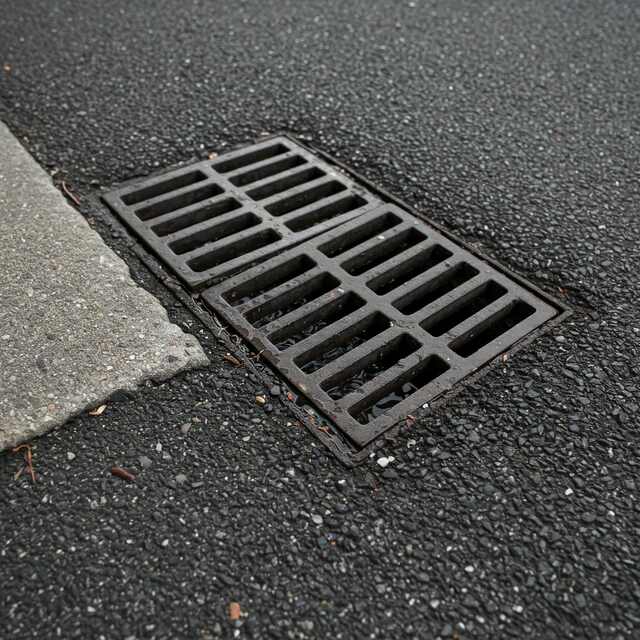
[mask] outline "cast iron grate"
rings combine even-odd
[[[383,204],[203,292],[203,299],[245,338],[348,437],[356,447],[363,448],[419,406],[431,402],[556,315],[558,310],[494,267],[395,205]]]
[[[126,184],[104,195],[104,200],[166,265],[170,267],[191,289],[199,289],[357,216],[382,201],[331,165],[320,159],[288,137],[280,136],[220,156],[216,159],[203,161],[153,177]]]

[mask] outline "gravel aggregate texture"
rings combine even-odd
[[[28,0],[6,4],[0,20],[0,114],[44,168],[73,189],[90,224],[126,259],[136,280],[164,302],[172,319],[200,339],[212,365],[113,399],[101,416],[84,415],[32,443],[36,484],[25,474],[13,480],[22,457],[0,454],[0,548],[2,629],[5,637],[188,638],[635,638],[640,627],[639,513],[640,261],[640,5],[630,1],[535,1],[269,1],[213,2],[182,0],[94,3]],[[570,319],[415,424],[357,470],[346,470],[293,421],[264,385],[225,360],[223,347],[139,264],[122,234],[96,202],[101,189],[175,163],[188,162],[284,129],[332,154],[574,308]],[[136,475],[132,483],[110,475],[116,465]]]

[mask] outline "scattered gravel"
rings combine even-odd
[[[40,162],[75,190],[91,223],[131,265],[134,278],[162,300],[172,319],[197,335],[214,363],[209,371],[190,372],[119,399],[100,417],[79,416],[64,429],[34,441],[35,486],[25,474],[14,481],[20,456],[0,455],[0,608],[7,637],[203,638],[230,637],[433,638],[634,638],[640,604],[638,548],[639,403],[640,195],[640,77],[637,52],[639,9],[632,1],[493,3],[489,2],[281,1],[226,3],[223,10],[205,2],[168,0],[149,7],[120,0],[87,4],[35,1],[14,4],[0,39],[0,113]],[[576,314],[554,332],[515,355],[438,409],[421,409],[414,426],[355,471],[343,468],[294,421],[268,387],[223,359],[225,352],[134,259],[93,198],[102,187],[285,128],[322,147],[462,237],[573,306]],[[132,484],[109,477],[105,469],[138,463],[145,469]],[[239,602],[245,615],[236,627],[228,621],[228,603]],[[272,413],[254,403],[268,389]],[[321,529],[301,514],[324,514]],[[382,470],[376,459],[393,456],[396,462]],[[173,480],[186,468],[190,481],[180,486]],[[187,439],[175,426],[194,424]],[[67,451],[79,456],[67,470]]]

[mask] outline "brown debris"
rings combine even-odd
[[[242,366],[242,364],[236,357],[229,353],[226,353],[223,357],[223,359],[229,362],[235,366],[238,367]]]
[[[78,198],[69,189],[64,181],[62,181],[61,184],[62,189],[64,193],[76,206],[80,207],[80,202]]]
[[[240,619],[241,615],[241,608],[239,603],[235,602],[231,602],[229,605],[229,617],[231,621],[236,621]]]
[[[15,454],[24,449],[24,463],[22,467],[17,471],[14,477],[17,481],[25,470],[31,477],[33,483],[37,482],[36,481],[35,474],[33,466],[32,453],[31,445],[23,444],[11,450]]]
[[[94,416],[100,416],[105,410],[107,405],[103,404],[90,411],[89,410],[89,415]]]
[[[115,466],[111,468],[111,474],[114,476],[129,482],[135,481],[135,476],[130,472],[120,467]]]

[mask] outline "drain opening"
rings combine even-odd
[[[351,291],[329,302],[329,303],[314,312],[271,334],[268,339],[280,350],[284,350],[317,333],[326,327],[355,312],[365,304],[364,300]]]
[[[353,393],[366,384],[403,359],[411,355],[419,349],[420,344],[408,334],[401,334],[385,345],[368,354],[352,365],[327,380],[321,382],[320,386],[332,399],[337,400]]]
[[[189,267],[196,272],[203,271],[231,260],[239,254],[251,252],[278,241],[281,237],[277,232],[271,229],[267,229],[250,236],[245,237],[224,247],[209,252],[188,261]]]
[[[306,190],[266,206],[266,210],[274,216],[281,216],[308,205],[324,198],[341,192],[346,189],[345,185],[336,181],[331,181]]]
[[[294,363],[305,373],[312,373],[322,368],[331,362],[343,356],[391,327],[391,321],[381,313],[375,313],[368,316],[334,336],[318,344],[294,359]]]
[[[309,280],[291,288],[278,296],[245,313],[246,320],[257,328],[265,326],[316,299],[339,286],[340,282],[333,276],[326,273],[322,273]]]
[[[439,337],[503,296],[507,293],[507,289],[492,280],[483,284],[457,300],[440,312],[431,316],[420,323],[421,327],[434,336]]]
[[[150,186],[142,188],[122,196],[123,202],[127,205],[131,205],[160,196],[175,190],[195,184],[206,179],[206,175],[200,171],[192,171],[168,180],[159,182]]]
[[[210,165],[219,173],[227,173],[270,158],[286,153],[291,149],[282,143],[271,144],[242,154],[228,160],[222,159]]]
[[[382,215],[370,221],[368,225],[355,228],[326,244],[320,245],[319,250],[326,256],[330,258],[335,257],[344,253],[387,231],[400,224],[401,219],[397,216],[387,212]]]
[[[397,308],[400,312],[406,315],[412,315],[451,291],[455,289],[478,274],[478,270],[466,263],[462,263],[455,266],[424,284],[414,289],[401,298],[393,302],[393,306]]]
[[[236,186],[245,186],[280,173],[289,169],[292,169],[308,162],[299,155],[294,155],[271,163],[254,168],[235,176],[229,178],[230,182]]]
[[[169,243],[169,246],[173,252],[179,255],[192,251],[209,243],[223,239],[236,233],[250,228],[260,224],[263,221],[255,214],[250,212],[246,212],[227,221],[206,228]]]
[[[376,293],[380,295],[384,295],[425,272],[444,261],[452,255],[450,251],[438,245],[430,247],[426,250],[419,253],[411,258],[387,271],[367,283],[367,286]]]
[[[287,261],[268,272],[258,275],[253,279],[224,293],[224,300],[233,306],[243,305],[251,300],[255,299],[287,282],[294,280],[317,265],[312,259],[305,255],[301,255]]]
[[[469,357],[480,349],[533,315],[535,311],[533,307],[521,301],[516,301],[485,320],[467,333],[451,343],[450,348],[459,355],[463,357]]]
[[[351,407],[348,412],[361,424],[366,424],[378,418],[400,403],[409,398],[439,377],[450,368],[439,356],[431,356],[405,372],[390,382],[378,388],[371,394]]]
[[[409,229],[399,233],[392,237],[387,239],[345,262],[341,266],[351,275],[357,276],[401,254],[407,250],[425,240],[425,236],[414,229]]]
[[[141,220],[145,221],[176,210],[180,209],[223,193],[223,189],[216,184],[209,184],[196,189],[187,191],[176,196],[164,199],[136,210],[136,214]]]
[[[366,200],[360,196],[354,195],[349,196],[325,205],[301,215],[296,218],[285,223],[287,227],[294,231],[303,231],[340,215],[362,207],[366,204]]]
[[[159,223],[155,223],[151,228],[156,235],[161,237],[175,233],[182,230],[210,220],[240,208],[241,204],[236,200],[232,198],[225,198],[225,199],[212,202],[178,216],[172,215],[169,219]]]
[[[284,177],[279,178],[261,186],[250,189],[247,193],[253,200],[261,200],[272,196],[292,188],[324,176],[325,174],[322,170],[316,167],[311,167],[295,173],[290,173]]]

